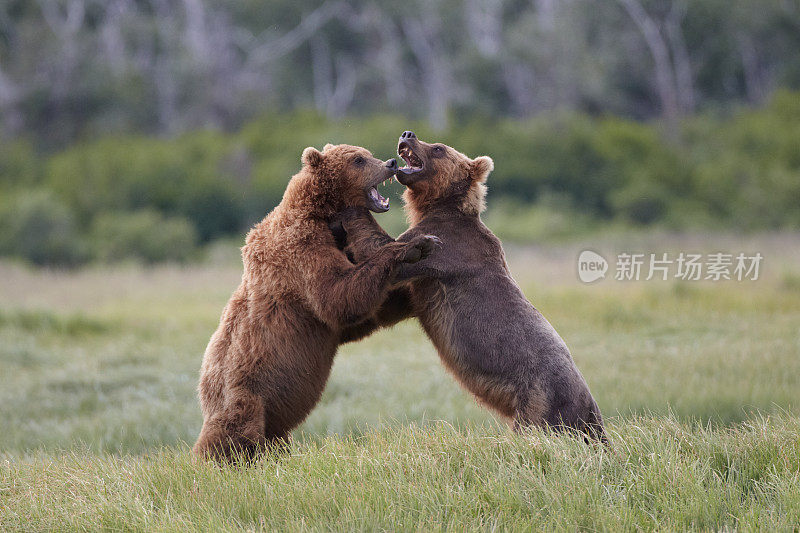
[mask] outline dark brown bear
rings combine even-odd
[[[403,266],[398,278],[411,280],[404,287],[392,291],[387,301],[373,318],[343,332],[347,339],[361,338],[377,327],[392,324],[408,316],[417,316],[446,366],[480,401],[513,420],[515,430],[532,425],[574,429],[605,441],[601,414],[565,343],[541,313],[531,305],[511,276],[500,241],[482,222],[479,215],[485,208],[485,181],[494,166],[490,157],[480,157],[473,160],[446,145],[421,142],[408,130],[400,137],[398,152],[407,165],[397,171],[397,179],[407,187],[404,198],[412,227],[398,238],[398,242],[409,242],[434,231],[442,242],[424,263]],[[367,211],[349,209],[341,218],[347,241],[347,250],[356,261],[361,261],[391,241]]]
[[[244,272],[241,282],[223,312],[220,323],[205,352],[198,391],[205,421],[193,452],[219,459],[228,458],[237,450],[249,457],[262,446],[284,442],[317,403],[327,381],[343,328],[370,315],[383,300],[400,264],[418,261],[429,253],[436,239],[423,235],[403,243],[388,243],[360,265],[351,265],[327,228],[332,215],[350,206],[382,211],[388,210],[388,201],[378,194],[376,186],[393,175],[398,165],[394,159],[382,163],[363,148],[344,145],[328,146],[321,152],[309,146],[302,154],[303,169],[291,179],[280,205],[248,233],[242,252]]]

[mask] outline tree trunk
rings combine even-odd
[[[666,19],[666,30],[671,48],[680,110],[681,114],[691,114],[695,107],[695,100],[693,74],[688,52],[683,35],[681,24],[686,12],[686,5],[683,1],[678,0],[673,5]]]
[[[316,109],[320,112],[327,112],[330,99],[333,91],[331,81],[333,76],[330,53],[330,49],[326,40],[320,35],[315,35],[310,42],[312,65],[313,95]]]
[[[407,38],[407,42],[419,64],[422,78],[421,86],[425,88],[428,104],[428,119],[431,125],[436,130],[441,131],[447,128],[447,116],[450,100],[449,65],[437,41],[437,32],[435,28],[431,27],[436,18],[432,13],[423,13],[424,21],[411,17],[405,18],[402,26]]]
[[[619,0],[634,22],[642,35],[654,61],[656,89],[661,103],[662,114],[671,132],[676,133],[679,106],[675,80],[668,47],[656,23],[646,12],[638,0]]]
[[[748,101],[752,104],[756,105],[761,104],[764,100],[767,92],[764,85],[759,58],[751,38],[747,35],[740,33],[737,37],[738,50],[741,57],[745,87]]]

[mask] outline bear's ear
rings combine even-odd
[[[487,156],[480,156],[472,161],[472,176],[474,181],[485,182],[489,174],[494,168],[493,160]]]
[[[301,161],[304,166],[317,167],[321,163],[323,159],[323,155],[320,151],[313,147],[308,147],[304,149],[302,154]]]
[[[330,143],[327,143],[323,148],[323,152],[335,147],[336,146]]]

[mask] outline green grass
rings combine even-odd
[[[238,282],[240,268],[229,261],[192,267],[94,269],[67,274],[0,266],[0,530],[97,529],[127,530],[312,529],[651,529],[796,529],[800,521],[800,292],[792,280],[798,277],[798,239],[781,235],[730,239],[688,236],[640,237],[635,246],[642,250],[703,249],[760,250],[766,256],[762,280],[742,283],[603,282],[584,286],[574,278],[574,261],[583,244],[509,249],[509,263],[526,293],[565,338],[608,421],[614,451],[591,448],[573,440],[540,432],[517,437],[465,393],[441,367],[433,348],[413,321],[341,349],[322,401],[297,433],[289,455],[265,458],[252,468],[221,468],[193,462],[189,450],[201,424],[195,389],[202,352],[227,298]],[[592,247],[609,256],[619,246],[610,241]]]
[[[83,449],[54,458],[36,456],[23,464],[8,464],[1,470],[0,485],[7,505],[2,529],[58,529],[161,530],[192,529],[200,531],[282,529],[396,530],[478,529],[549,530],[659,528],[667,530],[739,528],[743,530],[789,530],[800,521],[800,447],[798,419],[783,416],[753,421],[731,430],[713,430],[667,418],[633,418],[613,428],[614,453],[590,449],[583,442],[536,433],[523,437],[485,430],[458,430],[441,423],[423,429],[416,425],[296,445],[290,455],[262,460],[252,468],[222,468],[194,462],[186,449],[160,449],[143,456],[96,456]]]

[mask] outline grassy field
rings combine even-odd
[[[798,529],[800,521],[800,238],[791,235],[731,236],[626,235],[597,242],[509,248],[509,263],[528,296],[564,337],[607,419],[614,451],[591,448],[573,440],[537,432],[517,437],[463,392],[441,366],[429,342],[412,321],[341,350],[322,402],[296,434],[290,455],[266,458],[252,468],[221,468],[193,462],[189,449],[202,423],[195,392],[202,351],[240,274],[235,251],[219,249],[214,262],[190,267],[88,269],[72,273],[33,271],[6,262],[0,269],[0,530],[101,529],[121,530],[422,529],[686,529]],[[575,273],[575,257],[586,246],[611,256],[616,251],[760,251],[765,257],[761,279],[754,282],[684,283],[653,281],[580,283]]]

